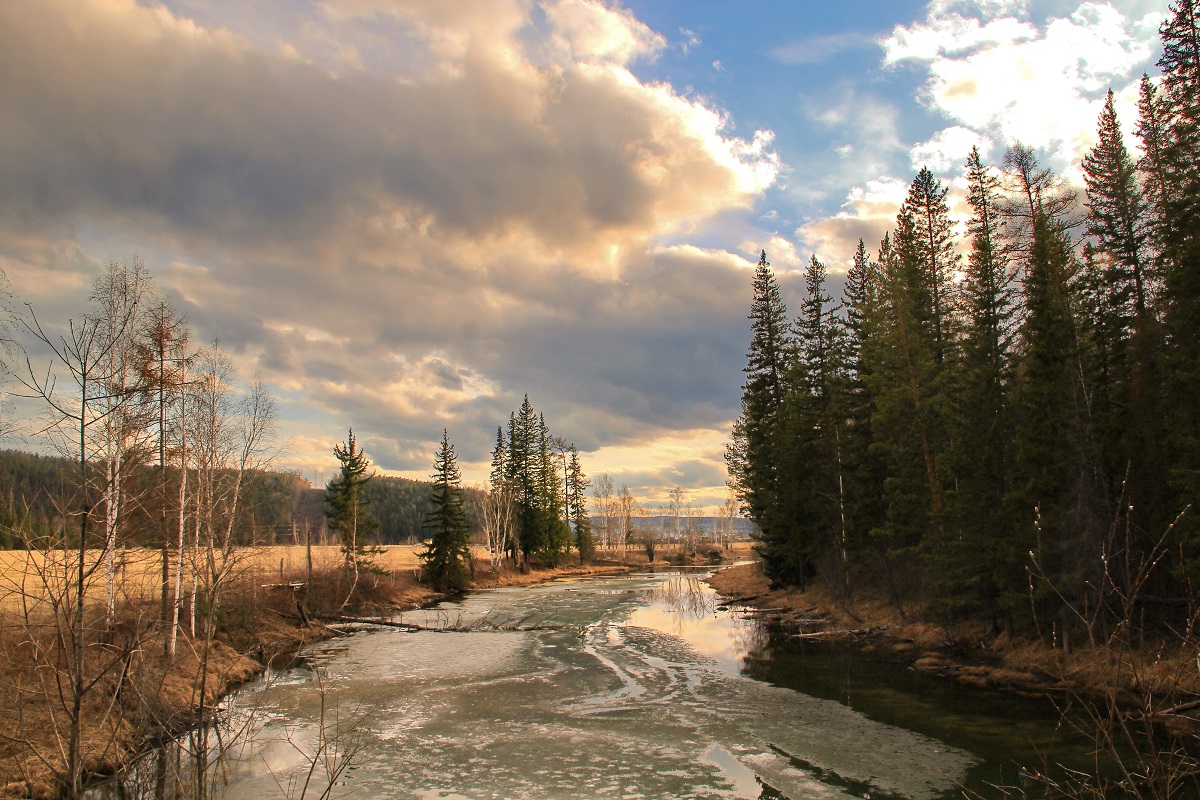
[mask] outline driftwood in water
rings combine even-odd
[[[486,616],[469,623],[426,625],[373,618],[362,618],[337,615],[319,615],[321,621],[349,624],[375,625],[393,628],[407,632],[495,632],[560,630],[567,626],[542,624],[534,625],[521,625],[528,616],[513,623],[496,625],[488,623]]]

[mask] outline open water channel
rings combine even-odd
[[[1062,740],[1049,704],[996,697],[826,647],[803,649],[770,642],[756,622],[717,607],[718,598],[695,571],[598,578],[484,592],[402,616],[404,621],[455,631],[365,630],[316,646],[302,665],[273,673],[226,699],[217,728],[146,756],[125,778],[95,790],[92,799],[197,797],[261,800],[274,797],[416,798],[420,800],[582,798],[960,798],[965,787],[994,798],[1003,795],[991,785],[1017,782],[1016,762],[1037,765],[1046,754],[1058,760],[1087,760],[1084,748]],[[197,767],[196,751],[208,749]]]

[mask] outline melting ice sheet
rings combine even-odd
[[[406,633],[390,630],[363,632],[325,645],[312,654],[324,677],[318,684],[305,669],[240,699],[256,707],[257,733],[240,752],[225,797],[261,800],[294,783],[321,746],[322,695],[327,744],[355,750],[333,796],[372,798],[530,798],[830,798],[851,797],[934,798],[952,791],[973,760],[970,755],[923,736],[869,720],[844,706],[740,676],[741,656],[758,636],[755,625],[715,609],[715,594],[693,576],[651,575],[630,578],[609,578],[482,593],[407,620],[476,631]]]

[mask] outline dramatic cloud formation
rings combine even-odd
[[[780,3],[778,24],[753,48],[731,30],[739,10],[584,0],[262,0],[41,0],[0,4],[0,266],[48,325],[80,313],[99,261],[139,253],[205,341],[218,337],[246,377],[256,373],[278,389],[290,446],[283,464],[322,480],[332,468],[331,449],[351,424],[379,467],[415,476],[427,473],[441,428],[448,427],[470,481],[482,479],[495,432],[527,392],[555,431],[577,443],[590,473],[607,472],[649,500],[676,482],[693,490],[692,502],[712,506],[723,500],[722,448],[739,407],[751,268],[766,248],[791,308],[800,300],[799,270],[814,252],[839,274],[861,236],[872,251],[893,221],[913,171],[926,163],[952,184],[972,143],[995,160],[1014,137],[1041,148],[1059,168],[1088,144],[1106,87],[1124,88],[1119,109],[1126,115],[1135,78],[1154,60],[1160,4],[1139,0],[1113,4],[1061,0],[1036,6],[1016,0],[935,0],[922,8],[888,4],[872,34],[854,12]]]
[[[556,430],[588,450],[617,442],[646,444],[680,427],[723,431],[736,405],[738,373],[712,369],[737,364],[748,262],[720,251],[652,247],[654,238],[732,208],[748,208],[779,170],[766,132],[743,139],[726,135],[723,113],[630,74],[627,64],[656,54],[665,41],[624,10],[582,0],[547,3],[478,3],[330,1],[317,9],[328,30],[353,37],[364,18],[399,25],[416,54],[376,72],[354,38],[302,52],[307,38],[268,50],[240,34],[130,2],[50,2],[0,7],[0,226],[5,269],[31,301],[42,305],[86,286],[89,273],[80,251],[137,248],[180,301],[203,337],[219,336],[243,366],[280,388],[293,431],[294,463],[314,467],[347,425],[354,425],[384,469],[427,471],[433,439],[448,425],[466,461],[485,461],[495,430],[527,390]]]

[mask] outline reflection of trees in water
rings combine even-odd
[[[718,596],[696,576],[680,576],[666,581],[648,593],[651,600],[665,604],[673,611],[697,619],[715,614],[719,600]]]
[[[648,593],[651,600],[662,604],[685,620],[697,620],[715,616],[721,603],[721,598],[698,576],[679,576],[666,581]],[[769,634],[759,620],[731,612],[729,618],[732,623],[730,638],[733,649],[748,655],[762,650],[769,642]]]
[[[136,761],[122,777],[86,792],[84,800],[216,800],[225,797],[228,786],[254,774],[253,762],[241,751],[246,747],[263,744],[266,716],[253,706],[241,707],[231,702],[214,718],[180,736],[171,736]],[[311,684],[318,702],[318,716],[313,720],[285,726],[272,741],[286,744],[289,752],[282,761],[290,766],[282,769],[263,757],[281,796],[294,800],[309,798],[327,800],[358,752],[364,737],[364,724],[371,712],[346,714],[331,691],[320,666],[309,665]],[[315,742],[305,741],[304,732],[315,733]]]
[[[734,614],[732,618],[734,622],[731,639],[735,648],[742,653],[743,660],[764,650],[770,642],[770,635],[766,628],[759,620],[740,615]]]
[[[122,778],[95,787],[84,795],[87,800],[208,800],[224,797],[226,786],[247,773],[247,768],[237,759],[225,758],[227,754],[245,744],[259,728],[252,712],[227,710],[215,720],[179,736],[171,736],[136,761]]]

